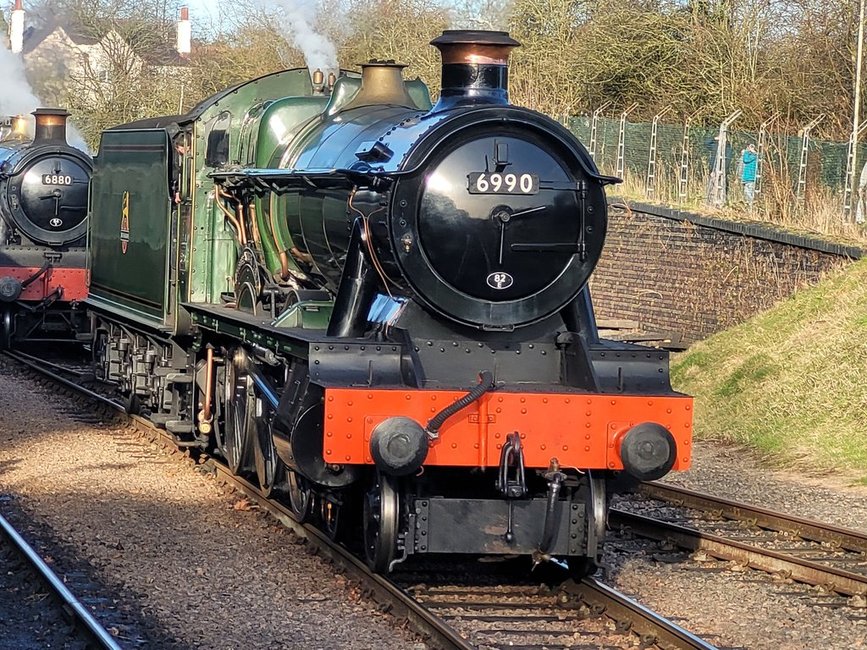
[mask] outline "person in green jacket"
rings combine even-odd
[[[752,207],[754,199],[757,164],[758,158],[755,145],[751,143],[747,147],[742,153],[742,178],[744,198],[749,206]]]

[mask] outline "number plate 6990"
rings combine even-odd
[[[537,175],[526,173],[473,172],[468,174],[468,191],[472,194],[520,194],[525,195],[536,194],[539,190],[539,180]]]

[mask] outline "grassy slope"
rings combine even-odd
[[[855,471],[867,482],[867,260],[863,260],[810,289],[805,290],[743,324],[707,339],[675,358],[671,368],[675,388],[697,396],[696,433],[699,437],[719,439],[748,445],[781,464]]]

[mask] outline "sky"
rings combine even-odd
[[[183,4],[186,4],[190,10],[194,38],[211,30],[210,27],[214,26],[214,31],[218,31],[216,28],[218,24],[219,10],[221,4],[230,4],[232,0],[182,0]],[[444,6],[451,6],[454,4],[453,0],[438,0]],[[281,0],[288,6],[293,5],[293,0]],[[302,0],[302,3],[310,2],[310,0]],[[273,0],[268,3],[273,4]]]
[[[193,28],[194,34],[201,29],[204,25],[216,24],[217,18],[219,14],[218,9],[218,0],[186,0],[186,4],[190,10],[190,16]],[[197,28],[197,21],[198,23],[198,31]]]

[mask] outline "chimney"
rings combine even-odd
[[[67,120],[70,114],[65,109],[44,108],[40,108],[31,113],[34,115],[36,124],[35,129],[34,143],[46,141],[67,144]]]
[[[507,32],[466,30],[447,30],[430,43],[440,50],[442,58],[442,91],[434,111],[444,110],[459,105],[490,104],[508,104],[508,61],[511,50],[521,44],[509,36]]]
[[[180,8],[180,17],[177,26],[177,44],[176,48],[179,55],[185,58],[189,57],[191,50],[191,23],[189,17],[189,11],[188,7],[184,6]]]
[[[20,54],[23,49],[24,21],[24,10],[22,0],[15,0],[14,8],[11,14],[10,29],[10,48],[13,54]]]

